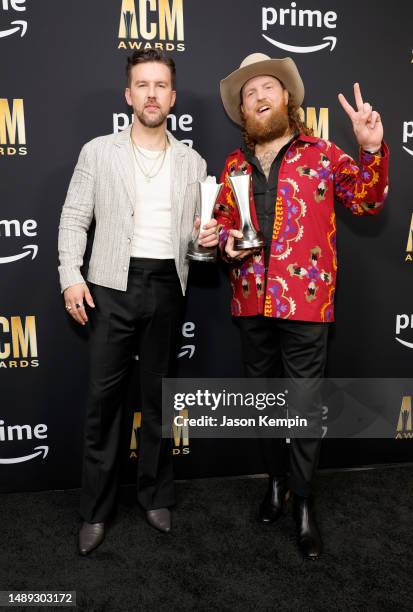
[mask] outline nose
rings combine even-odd
[[[266,90],[264,89],[259,89],[257,92],[257,100],[260,102],[267,100],[268,100],[268,95]]]
[[[155,83],[150,83],[148,89],[148,98],[151,99],[156,99],[156,96]]]

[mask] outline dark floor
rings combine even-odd
[[[78,610],[110,612],[176,610],[212,611],[267,610],[309,611],[350,610],[370,611],[413,610],[413,467],[393,467],[364,471],[319,473],[316,483],[317,513],[325,544],[325,553],[318,562],[302,561],[295,548],[294,529],[290,514],[277,525],[263,527],[255,521],[257,503],[265,492],[266,481],[260,478],[196,480],[177,484],[179,502],[173,514],[173,532],[166,535],[156,532],[144,522],[133,500],[133,488],[123,488],[117,517],[102,546],[89,557],[83,558],[76,554],[77,511],[78,491],[2,495],[0,590],[76,590]]]

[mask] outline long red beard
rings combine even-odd
[[[285,107],[280,107],[277,109],[272,109],[270,114],[264,121],[256,118],[255,114],[244,117],[245,125],[245,129],[250,139],[257,143],[262,144],[274,140],[283,136],[289,127],[288,114]]]

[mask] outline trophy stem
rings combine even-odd
[[[266,244],[262,232],[254,227],[251,217],[250,208],[250,185],[251,177],[247,174],[240,174],[238,175],[230,176],[229,179],[241,219],[241,227],[239,228],[243,235],[243,237],[234,241],[234,250],[240,250],[254,248],[261,248]]]
[[[208,181],[200,182],[201,198],[201,204],[200,227],[202,227],[211,220],[215,204],[223,185],[224,184],[217,184],[214,178],[214,181]],[[217,259],[217,247],[204,247],[199,244],[199,232],[198,236],[188,244],[187,259],[194,261],[209,263],[215,263]]]

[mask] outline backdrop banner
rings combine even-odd
[[[364,96],[381,114],[390,151],[390,190],[383,212],[375,218],[356,218],[337,203],[338,287],[336,297],[336,323],[330,325],[327,377],[336,378],[410,378],[413,353],[413,310],[410,294],[413,253],[413,202],[411,191],[413,164],[413,65],[412,36],[413,6],[406,3],[299,1],[234,0],[201,2],[193,0],[73,0],[69,2],[17,0],[0,0],[0,47],[3,61],[0,70],[0,491],[19,491],[74,487],[80,485],[83,427],[88,384],[88,329],[73,323],[64,310],[57,274],[57,232],[62,205],[82,145],[94,137],[123,130],[131,123],[132,113],[124,99],[126,57],[134,49],[159,48],[171,54],[177,65],[177,102],[168,119],[168,130],[207,159],[209,174],[219,176],[227,155],[241,143],[240,130],[226,117],[219,95],[219,81],[237,68],[244,57],[253,52],[295,59],[305,84],[304,117],[317,136],[331,140],[356,159],[359,153],[351,125],[336,96],[341,92],[353,103],[353,82],[359,82]],[[178,356],[179,378],[241,378],[240,338],[229,316],[230,291],[223,265],[192,263],[185,317]],[[191,428],[173,429],[175,465],[177,478],[249,474],[265,472],[257,439],[191,439]],[[413,460],[411,395],[401,392],[393,407],[397,417],[403,409],[403,427],[397,436],[397,418],[393,438],[323,439],[320,467],[338,468]],[[139,448],[140,402],[137,371],[140,363],[136,355],[132,361],[122,449],[123,482],[133,482]]]

